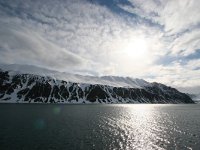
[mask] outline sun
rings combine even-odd
[[[125,45],[124,46],[123,52],[124,54],[125,55],[130,58],[134,59],[138,59],[145,58],[148,54],[148,44],[145,39],[141,38],[136,38],[138,39],[131,40]]]
[[[134,72],[134,75],[141,73],[143,71],[148,68],[148,66],[152,63],[152,59],[150,51],[151,49],[151,44],[152,44],[151,40],[142,35],[134,36],[129,35],[127,38],[122,38],[114,44],[113,45],[114,52],[110,54],[112,54],[110,58],[115,66],[117,66],[116,69],[117,71],[119,68],[119,72],[126,72],[126,74],[133,74]]]

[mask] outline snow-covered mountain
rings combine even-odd
[[[149,83],[144,80],[140,79],[135,79],[128,77],[107,76],[96,77],[92,76],[85,76],[74,74],[63,72],[54,71],[38,67],[29,65],[18,65],[14,64],[8,65],[3,64],[5,65],[0,64],[0,68],[3,70],[6,70],[10,72],[11,75],[13,71],[14,74],[32,74],[36,75],[45,76],[51,77],[56,80],[62,80],[77,83],[97,84],[103,85],[107,85],[117,87],[122,87],[137,88],[141,88],[144,86],[150,85]]]
[[[138,79],[110,76],[97,77],[76,75],[68,73],[64,73],[41,68],[33,66],[13,65],[0,65],[0,102],[4,102],[35,103],[194,103],[190,97],[186,94],[182,93],[175,89],[158,83],[149,83],[142,79]]]

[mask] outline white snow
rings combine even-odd
[[[34,66],[26,65],[20,65],[12,64],[10,65],[0,64],[0,68],[3,70],[11,72],[9,73],[12,74],[28,74],[26,73],[37,75],[45,76],[49,76],[53,78],[58,80],[62,80],[70,82],[79,83],[98,84],[111,86],[116,87],[121,87],[138,88],[142,88],[145,86],[151,86],[151,83],[146,82],[145,80],[139,79],[136,78],[136,79],[128,77],[108,76],[95,77],[93,76],[85,76],[74,74],[64,72],[60,72],[46,69]],[[84,85],[80,85],[83,89],[84,87]]]

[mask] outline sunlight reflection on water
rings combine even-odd
[[[115,133],[119,132],[119,142],[118,140],[121,149],[151,149],[160,148],[156,142],[163,139],[162,138],[159,131],[163,129],[156,129],[158,121],[157,120],[159,116],[155,116],[152,107],[148,107],[140,105],[136,105],[138,106],[133,108],[128,106],[123,108],[123,111],[120,112],[118,118],[114,118],[106,117],[104,119],[109,128],[110,126],[111,133]]]
[[[104,122],[104,126],[101,127],[104,131],[109,132],[112,143],[108,143],[110,148],[116,147],[119,149],[135,149],[140,150],[149,149],[147,150],[154,149],[159,149],[176,148],[176,144],[181,141],[177,141],[178,133],[183,134],[182,132],[176,124],[176,121],[173,120],[174,116],[168,113],[162,112],[163,111],[158,111],[157,106],[149,105],[124,105],[120,108],[120,112],[116,112],[115,116],[108,114],[104,115],[102,121]],[[189,147],[183,145],[182,149],[183,148],[189,149]]]
[[[185,150],[190,149],[199,150],[200,146],[200,132],[199,128],[200,124],[200,105],[165,105],[143,104],[134,105],[130,104],[104,105],[27,105],[18,105],[14,104],[10,105],[2,104],[0,107],[0,141],[1,149],[13,149],[17,150],[26,149],[35,149],[40,150],[49,149],[60,150],[64,149],[71,150],[78,149],[83,150],[91,149],[100,150],[104,149],[109,150],[149,150],[176,149]]]

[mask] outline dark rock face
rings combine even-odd
[[[104,92],[103,85],[90,85],[89,90],[85,93],[87,93],[87,100],[92,101],[90,102],[95,102],[97,98],[97,101],[99,99],[104,100],[110,97],[109,96],[105,91]]]
[[[36,75],[27,74],[23,74],[9,75],[9,72],[0,70],[0,102],[10,102],[43,103],[94,103],[136,103],[134,102],[143,103],[194,103],[189,96],[176,90],[176,89],[157,83],[152,83],[151,86],[144,87],[141,89],[131,88],[115,87],[104,85],[81,84],[68,82],[60,80],[55,80],[49,77],[44,77]]]
[[[162,84],[157,83],[153,82],[155,83],[152,83],[152,87],[145,87],[145,89],[149,92],[160,96],[160,100],[161,99],[165,98],[166,101],[170,101],[175,100],[180,103],[195,103],[192,100],[187,94],[179,92],[179,91],[174,88],[169,87]]]

